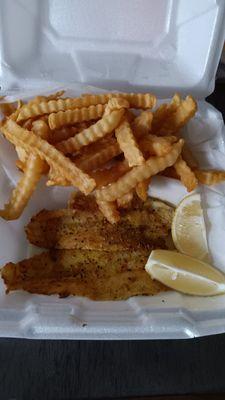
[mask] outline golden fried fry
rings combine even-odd
[[[1,128],[3,133],[7,136],[12,143],[18,144],[33,153],[38,154],[41,158],[46,160],[48,164],[55,165],[57,170],[59,170],[62,175],[74,186],[77,186],[83,193],[87,194],[91,192],[94,188],[95,184],[94,180],[85,173],[78,168],[72,161],[68,159],[56,149],[46,141],[35,135],[32,131],[28,131],[21,127],[11,120],[7,120],[3,127]]]
[[[168,153],[172,149],[171,145],[177,141],[177,139],[175,136],[161,137],[154,135],[149,135],[140,140],[139,145],[142,152],[146,153],[149,155],[153,155],[162,156]]]
[[[160,127],[157,132],[157,134],[162,135],[169,135],[174,134],[186,124],[195,114],[197,110],[197,105],[195,101],[191,96],[186,96],[185,100],[181,100],[181,102],[174,112],[173,112],[165,119],[163,123]],[[154,122],[154,117],[153,120]]]
[[[182,158],[181,155],[177,160],[174,165],[174,168],[179,177],[180,177],[181,181],[182,182],[189,192],[193,190],[197,187],[198,183],[197,179],[194,173],[187,164]]]
[[[89,145],[82,149],[82,153],[72,159],[76,165],[84,171],[89,171],[97,169],[101,167],[116,156],[121,154],[121,150],[116,140],[112,138],[104,138],[95,143]],[[154,138],[151,137],[154,135],[150,135],[150,140],[149,140],[146,148],[145,138],[138,143],[138,145],[144,153],[147,150],[149,155],[163,155],[167,153],[171,147],[169,144],[174,142],[175,138],[169,136],[165,138],[155,136],[155,140],[156,144],[151,142],[154,142]],[[160,147],[160,142],[162,144]],[[166,144],[166,149],[164,148]]]
[[[31,126],[36,134],[42,138],[48,140],[49,128],[46,123],[43,122],[45,121],[38,120],[36,121],[31,122]],[[22,163],[18,163],[19,168],[22,170],[26,169],[25,168],[25,164],[28,158],[28,152],[22,147],[16,146],[16,150],[20,161]]]
[[[133,199],[134,194],[133,190],[132,190],[121,197],[117,199],[117,204],[119,208],[126,208],[130,207],[131,203]]]
[[[86,106],[92,104],[103,104],[107,103],[110,98],[115,97],[119,97],[124,99],[128,101],[130,105],[131,108],[144,109],[149,109],[155,106],[156,102],[156,98],[153,94],[147,93],[121,93],[117,92],[119,93],[111,93],[96,95],[83,95],[82,98],[85,103]]]
[[[116,206],[116,202],[110,202],[98,200],[96,200],[99,208],[102,213],[108,221],[112,224],[113,224],[117,223],[120,219],[120,215],[118,211]]]
[[[179,180],[180,178],[180,177],[177,173],[174,167],[175,166],[172,166],[167,168],[158,175],[162,175],[170,178]]]
[[[93,121],[83,121],[83,122],[75,124],[74,126],[65,126],[55,130],[51,130],[50,141],[53,144],[55,144],[68,139],[69,138],[74,136],[81,131],[88,128],[88,127],[92,125]]]
[[[110,98],[115,97],[120,97],[128,101],[131,107],[136,108],[141,108],[145,109],[154,107],[156,101],[156,97],[149,93],[145,94],[127,93],[107,93],[109,94],[89,95],[85,95],[80,98],[70,98],[46,101],[32,103],[23,106],[18,116],[18,122],[26,119],[31,118],[45,114],[56,113],[60,111],[72,110],[78,108],[88,107],[92,105],[103,105],[107,103]]]
[[[33,119],[31,118],[27,120],[23,122],[22,122],[21,126],[25,129],[30,130],[32,130]]]
[[[81,154],[73,158],[73,160],[78,167],[87,172],[101,167],[116,156],[122,153],[116,140],[112,137],[109,138],[104,138],[92,144],[83,148]],[[138,144],[138,145],[144,153],[147,151],[149,155],[163,155],[167,153],[171,148],[170,144],[174,143],[176,137],[160,137],[149,135],[149,140],[146,138],[142,139]],[[145,139],[146,140],[147,139],[147,147]]]
[[[64,111],[60,111],[56,113],[52,113],[49,115],[48,122],[51,129],[57,129],[63,126],[68,125],[73,125],[78,122],[93,120],[100,118],[103,114],[106,106],[100,105],[93,106],[95,105],[85,108],[70,110]]]
[[[45,161],[42,160],[38,154],[30,154],[22,147],[16,146],[17,153],[21,162],[20,167],[24,172],[23,176],[21,178],[16,187],[13,191],[9,202],[1,212],[0,214],[3,218],[11,220],[19,218],[27,204],[31,196],[34,191],[41,176],[46,167]],[[33,122],[33,129],[36,134],[41,138],[47,139],[49,132],[49,127],[44,121],[38,120]]]
[[[182,157],[189,167],[193,169],[193,168],[197,168],[199,166],[198,162],[191,151],[189,146],[185,143],[182,149]]]
[[[142,109],[150,109],[154,107],[156,103],[156,97],[153,95],[149,93],[144,94],[142,93],[117,93],[116,96],[126,99],[129,103],[131,108]],[[115,95],[113,92],[113,96]]]
[[[125,161],[118,162],[109,168],[106,168],[102,170],[98,170],[94,172],[90,172],[91,177],[92,176],[96,183],[96,187],[99,188],[107,185],[113,182],[114,182],[127,172],[128,172],[130,168],[129,169],[128,163],[124,160]]]
[[[53,144],[55,144],[62,141],[74,136],[79,132],[79,128],[75,126],[65,126],[60,129],[52,131],[51,132],[51,137],[50,142]]]
[[[32,131],[43,139],[48,140],[50,134],[50,130],[48,125],[47,125],[45,121],[41,120],[37,120],[32,123]]]
[[[153,133],[157,133],[171,116],[177,109],[180,105],[181,103],[181,99],[179,95],[180,94],[175,94],[169,104],[163,104],[156,109],[153,114],[152,127],[151,132]]]
[[[97,169],[101,167],[110,160],[121,153],[121,151],[117,142],[115,138],[104,138],[96,142],[91,144],[83,148],[81,154],[73,158],[76,165],[84,171],[89,171]]]
[[[9,118],[13,120],[16,120],[21,109],[23,105],[23,102],[20,100],[18,100],[15,104],[14,102],[15,106],[15,110],[11,113],[9,114],[11,115],[8,115]],[[17,107],[16,105],[17,103]]]
[[[16,111],[16,103],[0,103],[0,111],[4,116],[5,117],[9,116]]]
[[[16,146],[15,148],[20,161],[25,164],[28,158],[28,154],[24,148],[22,147]]]
[[[98,200],[109,201],[113,201],[127,193],[132,189],[135,188],[138,183],[146,179],[147,179],[175,163],[181,152],[184,141],[182,138],[178,142],[173,145],[171,152],[162,157],[150,157],[143,165],[135,167],[128,172],[117,181],[101,189],[96,190],[96,197]]]
[[[126,99],[114,97],[109,100],[105,108],[104,116],[109,115],[112,111],[119,110],[125,108],[123,109],[128,109],[129,107],[129,103]]]
[[[57,144],[56,148],[65,154],[69,154],[74,152],[80,149],[80,148],[96,141],[110,133],[117,127],[124,113],[123,109],[119,110],[113,111],[109,115],[105,116],[100,120],[88,128],[82,131],[78,134],[72,138],[67,139],[67,140]]]
[[[146,201],[148,196],[148,189],[151,179],[152,178],[149,178],[143,181],[138,183],[135,189],[138,196],[142,201]]]
[[[26,171],[25,170],[25,166],[26,164],[22,162],[22,161],[18,159],[16,162],[16,167],[22,172]]]
[[[198,181],[202,184],[211,185],[217,184],[225,180],[225,171],[217,170],[205,170],[195,169],[194,172],[196,176]]]
[[[51,100],[56,100],[62,96],[66,92],[63,90],[57,92],[47,96],[37,96],[33,98],[33,99],[28,102],[26,106],[32,106],[30,105],[37,104],[43,102],[47,102]]]
[[[39,180],[42,174],[43,162],[38,155],[31,154],[27,160],[25,170],[15,189],[13,191],[9,203],[5,205],[5,209],[0,211],[0,216],[7,220],[11,220],[19,218],[27,204],[31,196],[34,191]]]
[[[131,110],[126,110],[125,115],[125,117],[129,123],[131,123],[135,120],[136,116]]]
[[[25,120],[31,118],[33,118],[47,114],[56,113],[60,111],[65,111],[77,108],[81,108],[85,107],[85,103],[79,98],[70,99],[72,98],[65,98],[67,99],[62,99],[38,102],[34,102],[30,104],[29,103],[23,106],[18,116],[17,122]],[[84,104],[83,105],[79,107],[78,104],[80,103]]]
[[[59,172],[52,166],[51,166],[49,170],[48,177],[48,181],[46,182],[46,186],[71,186],[71,183]]]
[[[145,160],[144,157],[137,144],[131,128],[129,122],[125,120],[124,119],[115,131],[115,135],[118,142],[120,148],[123,152],[126,159],[130,167],[143,164]]]
[[[131,127],[133,131],[136,138],[137,139],[141,138],[141,137],[145,136],[150,133],[153,117],[153,113],[148,111],[145,111],[135,118],[131,125]]]

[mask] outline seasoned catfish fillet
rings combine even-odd
[[[166,289],[161,283],[152,280],[145,271],[144,267],[149,256],[149,252],[145,250],[139,251],[123,251],[113,252],[90,250],[51,250],[14,264],[15,263],[7,263],[2,270],[2,276],[8,291],[22,289],[32,293],[45,294],[59,294],[60,298],[70,295],[84,296],[96,300],[113,300],[126,299],[132,296],[141,295],[152,295]]]
[[[49,211],[45,210],[42,211],[32,218],[26,229],[27,238],[33,244],[45,248],[74,249],[90,249],[114,251],[141,249],[167,248],[167,243],[170,232],[173,213],[173,208],[169,206],[161,201],[150,198],[144,203],[135,199],[129,209],[121,209],[121,221],[113,225],[107,221],[99,210],[93,198],[77,195],[74,198],[70,209],[65,209]]]

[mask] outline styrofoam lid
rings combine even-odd
[[[0,84],[2,90],[42,87],[48,82],[81,82],[97,86],[123,90],[153,90],[161,97],[171,95],[173,91],[189,92],[200,98],[205,97],[213,91],[215,75],[223,44],[225,27],[225,0],[116,0],[112,1],[102,0],[10,0],[1,0],[0,5],[1,20],[0,73]]]

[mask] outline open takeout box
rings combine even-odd
[[[68,93],[78,95],[84,92],[96,92],[97,88],[130,91],[152,91],[161,99],[171,96],[175,91],[193,94],[199,101],[199,111],[183,132],[203,167],[225,168],[225,156],[224,127],[221,114],[205,102],[204,98],[213,91],[215,76],[224,38],[225,18],[225,4],[223,0],[115,0],[111,2],[103,0],[63,0],[42,1],[36,0],[2,0],[0,6],[1,19],[0,70],[0,95],[8,94],[10,99],[25,98],[61,87],[68,89]],[[225,332],[225,295],[207,298],[190,297],[173,292],[163,293],[153,297],[137,297],[118,302],[94,302],[84,298],[71,297],[64,299],[53,296],[32,295],[24,292],[5,294],[4,285],[0,282],[0,336],[36,338],[81,339],[119,339],[188,338],[216,333]],[[60,188],[46,189],[42,181],[21,219],[13,222],[0,221],[0,264],[10,261],[16,261],[29,255],[30,250],[26,240],[23,228],[31,216],[42,208],[56,208],[64,205],[70,189]],[[214,265],[225,271],[225,256],[223,252],[225,236],[225,183],[210,188],[200,187],[206,223],[209,247]],[[1,206],[6,201],[12,185],[18,178],[19,174],[14,166],[15,156],[12,146],[1,138],[0,155],[0,181],[2,189],[0,196]],[[151,187],[150,194],[177,203],[186,193],[179,183],[162,177],[156,178]]]

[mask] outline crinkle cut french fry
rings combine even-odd
[[[160,175],[162,175],[170,178],[179,180],[180,178],[180,177],[177,173],[174,167],[175,166],[172,166],[165,169],[165,170],[160,173]]]
[[[81,154],[73,158],[76,165],[84,171],[88,171],[97,169],[101,167],[106,163],[122,152],[117,142],[114,138],[104,138],[83,148]],[[149,135],[147,139],[147,145],[144,137],[138,144],[142,151],[148,151],[148,154],[153,155],[163,155],[167,153],[171,148],[170,144],[174,143],[176,137],[160,137]]]
[[[127,119],[129,123],[131,123],[135,120],[136,116],[132,110],[126,110],[125,114],[125,118]]]
[[[18,159],[16,162],[16,167],[22,172],[24,172],[25,168],[25,166],[26,164],[20,160]]]
[[[134,133],[136,139],[139,139],[144,136],[148,135],[151,129],[152,122],[153,118],[153,113],[149,111],[143,111],[141,114],[134,119],[131,125],[131,127]]]
[[[128,163],[130,167],[143,164],[145,161],[144,157],[142,153],[137,144],[131,128],[129,122],[124,119],[115,131],[115,135],[118,142],[120,148],[124,154],[124,156]]]
[[[97,169],[101,167],[106,163],[121,153],[121,151],[118,144],[114,138],[111,138],[103,143],[104,139],[101,140],[102,144],[100,144],[100,141],[92,144],[83,149],[89,149],[90,147],[90,151],[86,153],[86,152],[81,153],[79,156],[72,158],[76,165],[84,171],[89,171]],[[95,145],[99,144],[99,147],[95,146]]]
[[[88,171],[97,169],[101,167],[106,163],[118,155],[122,152],[117,142],[114,138],[104,138],[83,148],[81,154],[73,158],[76,165],[84,171]],[[161,137],[149,135],[147,139],[143,138],[138,144],[143,152],[148,151],[148,154],[153,155],[163,155],[167,153],[171,148],[170,144],[174,143],[176,137]],[[146,139],[147,141],[147,147],[146,144]]]
[[[23,147],[15,146],[16,151],[19,159],[22,163],[26,163],[26,162],[28,158],[28,154],[24,148]]]
[[[175,164],[174,163],[174,168],[181,180],[181,181],[187,189],[188,191],[192,191],[193,190],[197,187],[198,183],[197,179],[194,173],[187,164],[182,158],[181,155],[177,160]]]
[[[37,120],[33,121],[32,126],[32,131],[41,138],[47,140],[48,142],[50,135],[50,129],[48,125],[45,121],[40,119],[41,120]],[[43,160],[42,159],[43,166],[42,171],[43,169],[43,173],[44,173],[48,172],[49,168],[47,163]]]
[[[57,113],[61,111],[73,110],[77,108],[83,108],[85,107],[85,103],[83,102],[81,98],[68,98],[64,99],[60,99],[47,101],[37,102],[36,101],[30,104],[29,103],[25,105],[22,107],[18,116],[17,121],[18,122],[31,118],[36,118],[34,117],[42,116],[46,114]],[[79,107],[78,107],[77,103],[82,103],[83,105]],[[94,104],[98,106],[98,103]]]
[[[138,183],[135,189],[138,196],[142,201],[146,201],[148,196],[148,189],[151,179],[152,178],[149,178],[143,181]]]
[[[1,103],[0,101],[0,114],[2,113],[4,118],[10,117],[12,119],[16,119],[19,112],[23,104],[21,100],[16,101],[18,102],[5,102]],[[1,97],[4,98],[4,96]],[[0,123],[2,123],[1,120]]]
[[[56,148],[65,154],[70,154],[89,144],[94,142],[105,136],[113,131],[118,125],[124,113],[123,109],[119,110],[113,111],[108,115],[104,117],[88,128],[82,131],[78,134],[72,138],[70,138],[57,144]]]
[[[198,180],[201,184],[212,185],[217,184],[223,181],[225,181],[225,171],[221,170],[205,170],[195,169],[194,171],[196,176]]]
[[[185,100],[181,100],[181,102],[174,112],[170,113],[172,114],[166,118],[161,126],[157,132],[157,134],[162,135],[170,135],[177,132],[180,129],[194,116],[197,110],[197,106],[196,101],[190,96],[186,96]],[[153,120],[154,122],[154,117]]]
[[[185,142],[182,151],[182,157],[186,163],[187,163],[189,167],[193,169],[193,168],[197,168],[199,165],[198,161],[196,159],[191,151],[189,147]]]
[[[41,176],[45,167],[45,163],[38,154],[30,154],[22,147],[16,145],[16,150],[23,165],[19,165],[24,172],[24,173],[16,187],[13,191],[9,203],[5,207],[5,209],[1,211],[0,215],[6,219],[14,219],[19,218],[27,204],[31,196],[34,191]],[[45,122],[40,120],[41,121],[34,121],[33,126],[34,132],[39,136],[43,138],[47,138],[49,132],[49,128]]]
[[[69,98],[65,99],[60,99],[47,101],[37,102],[36,101],[29,104],[29,103],[24,105],[21,109],[17,119],[17,122],[25,120],[31,118],[33,118],[47,114],[56,113],[60,111],[64,111],[72,109],[77,108],[76,101],[74,101],[78,99],[72,99]]]
[[[26,162],[28,158],[28,154],[27,156],[24,160],[23,162],[23,160],[19,158],[16,162],[16,165],[18,169],[24,172],[25,171],[26,163]],[[42,160],[43,166],[42,170],[42,174],[44,174],[48,173],[49,169],[49,167],[47,163]],[[18,149],[20,154],[21,150],[25,151],[24,148],[17,146],[16,147],[16,152]]]
[[[16,121],[17,118],[23,105],[23,102],[20,100],[17,101],[17,106],[15,111],[9,115],[9,118]]]
[[[157,133],[164,124],[168,117],[169,118],[175,112],[181,103],[181,98],[179,94],[175,94],[169,104],[163,104],[161,105],[154,111],[153,116],[151,133]]]
[[[156,97],[149,93],[144,94],[128,93],[107,93],[109,94],[90,95],[86,95],[79,98],[70,98],[46,101],[39,103],[35,103],[24,105],[21,110],[18,116],[18,121],[20,121],[42,115],[46,114],[55,113],[62,111],[71,110],[77,108],[89,107],[90,105],[106,104],[110,98],[115,97],[120,97],[128,101],[131,107],[136,108],[141,108],[146,109],[154,107],[156,102]]]
[[[50,142],[53,144],[66,140],[69,138],[74,136],[81,131],[85,129],[86,129],[93,124],[93,121],[84,121],[80,123],[78,123],[74,126],[66,126],[62,127],[59,129],[53,130],[51,131]]]
[[[153,94],[149,93],[120,93],[114,94],[113,92],[113,96],[117,96],[126,99],[129,103],[131,108],[144,109],[150,109],[154,107],[156,103],[156,98]]]
[[[94,172],[90,172],[91,177],[92,176],[96,183],[96,187],[99,188],[107,185],[113,182],[114,182],[127,172],[130,168],[125,160],[124,161],[118,162],[109,168],[101,169],[103,170],[98,170]]]
[[[62,96],[65,92],[65,90],[60,90],[62,91],[58,91],[50,95],[46,96],[37,96],[35,97],[27,103],[27,106],[29,106],[33,104],[37,104],[41,102],[47,102],[51,100],[56,100]]]
[[[21,127],[11,120],[7,120],[3,127],[1,129],[4,134],[9,138],[9,140],[18,145],[18,144],[31,152],[37,153],[41,158],[46,160],[48,164],[55,165],[57,170],[59,170],[62,175],[74,186],[78,187],[84,194],[88,194],[94,189],[95,185],[95,181],[77,167],[72,161],[67,158],[62,154],[55,148],[46,141],[42,139],[36,135],[31,131],[27,131]]]
[[[35,120],[37,121],[32,121],[32,126],[34,134],[35,133],[42,138],[47,139],[48,137],[49,132],[49,128],[45,122],[40,120]],[[21,170],[25,170],[25,165],[21,165],[26,163],[28,159],[28,153],[23,147],[17,146],[15,147],[20,161],[23,164],[18,163],[19,167]]]
[[[64,177],[52,166],[51,165],[49,171],[48,176],[48,180],[46,183],[47,186],[56,186],[54,185],[61,186],[69,186],[71,185],[69,181]]]
[[[142,151],[143,152],[148,154],[149,155],[153,155],[162,156],[168,153],[171,149],[171,145],[177,141],[177,137],[173,136],[161,137],[154,135],[149,135],[140,140],[139,145],[139,146]]]
[[[5,117],[9,116],[14,112],[16,111],[16,107],[15,103],[0,103],[0,111],[4,116]]]
[[[70,125],[74,125],[74,124],[79,122],[86,121],[95,120],[99,118],[103,115],[105,108],[105,106],[100,104],[101,105],[92,106],[85,108],[70,110],[64,111],[60,111],[56,113],[51,113],[48,118],[48,122],[51,130],[56,129],[57,129],[63,126]]]
[[[64,179],[59,176],[52,179],[48,179],[46,183],[46,186],[50,187],[51,186],[59,186],[66,187],[71,186],[70,182],[68,180]]]
[[[25,129],[30,130],[32,129],[32,125],[34,121],[33,120],[32,118],[29,119],[23,122],[21,126]]]
[[[108,115],[113,111],[121,109],[128,109],[129,107],[129,102],[125,99],[117,97],[112,97],[108,102],[105,108],[104,115],[104,116]]]
[[[27,160],[25,169],[24,173],[12,193],[11,198],[8,204],[6,204],[4,210],[0,210],[0,216],[7,220],[11,220],[19,218],[27,204],[36,187],[37,184],[42,174],[43,162],[38,155],[31,154]]]
[[[162,157],[151,157],[146,161],[144,165],[138,166],[133,168],[115,182],[107,186],[100,189],[96,190],[96,199],[104,201],[113,201],[127,193],[132,189],[135,188],[138,183],[155,175],[166,168],[173,165],[175,163],[181,152],[184,141],[185,140],[181,139],[173,145],[171,152]]]
[[[41,120],[37,120],[32,123],[32,131],[36,134],[43,139],[48,140],[50,134],[50,130],[49,127],[45,121]]]
[[[132,190],[121,197],[117,199],[117,204],[119,208],[128,208],[130,205],[133,199],[134,192],[132,191],[134,190]]]
[[[96,201],[100,210],[107,220],[112,224],[117,223],[120,219],[120,215],[118,211],[116,206],[116,202],[113,202],[101,201],[97,199]]]
[[[74,136],[79,132],[79,128],[74,126],[65,126],[60,129],[52,131],[51,130],[50,142],[53,144],[55,144],[62,141]]]
[[[115,97],[119,97],[124,99],[128,101],[130,105],[131,108],[144,109],[150,109],[155,106],[156,102],[156,98],[153,94],[149,93],[127,93],[119,92],[115,93],[111,93],[96,95],[83,95],[82,98],[86,105],[95,104],[103,104],[107,103],[110,98]]]

